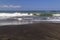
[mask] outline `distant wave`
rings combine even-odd
[[[0,13],[0,16],[7,16],[5,15],[9,16],[13,16],[20,15],[18,16],[26,15],[30,15],[28,13],[24,13],[16,12],[14,13]]]
[[[27,13],[20,13],[16,12],[14,13],[0,13],[0,19],[4,19],[12,17],[21,16],[32,16]]]

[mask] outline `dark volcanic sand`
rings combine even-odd
[[[37,24],[23,25],[17,25],[13,26],[15,25],[9,26],[4,26],[0,27],[0,40],[60,40],[60,24],[59,23],[55,24],[51,23],[37,23]]]

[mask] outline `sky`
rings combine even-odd
[[[60,10],[60,0],[0,0],[0,10]]]

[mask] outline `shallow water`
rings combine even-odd
[[[60,23],[60,17],[44,17],[32,16],[19,16],[17,17],[12,17],[4,19],[0,19],[0,26],[3,25],[19,25],[26,24],[39,23]]]

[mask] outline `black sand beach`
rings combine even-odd
[[[36,23],[38,24],[34,24],[22,25],[16,25],[2,26],[0,28],[0,40],[60,40],[60,23],[55,24],[57,23]]]

